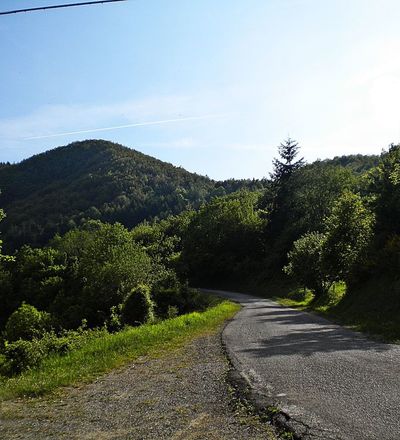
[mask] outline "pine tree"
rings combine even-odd
[[[296,161],[294,160],[298,154],[300,148],[297,142],[289,137],[283,144],[282,142],[278,148],[280,159],[274,158],[273,163],[273,171],[270,175],[271,179],[276,183],[280,183],[287,180],[293,173],[295,171],[305,165],[304,157]]]
[[[293,197],[292,190],[290,183],[290,178],[294,172],[304,166],[305,162],[303,158],[295,160],[300,148],[297,142],[289,138],[278,146],[280,159],[273,159],[273,171],[270,175],[272,182],[272,189],[271,194],[265,194],[270,198],[265,207],[269,214],[265,232],[267,239],[267,246],[273,256],[271,263],[275,268],[280,267],[286,263],[286,256],[293,241],[289,226],[293,219],[291,203]]]

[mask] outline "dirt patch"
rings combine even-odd
[[[177,440],[196,439],[235,440],[250,439],[254,440],[275,438],[269,425],[261,422],[257,416],[253,416],[234,399],[226,378],[229,366],[221,346],[220,334],[200,337],[184,347],[155,359],[142,358],[125,368],[103,376],[90,385],[65,390],[56,397],[41,399],[8,401],[1,404],[0,415],[0,438],[13,439],[80,439],[92,440],[125,439],[172,439]]]

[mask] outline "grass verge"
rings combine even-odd
[[[172,319],[166,320],[154,325],[145,325],[135,328],[130,328],[114,334],[110,334],[90,341],[83,346],[62,356],[58,355],[50,356],[43,361],[39,367],[29,370],[18,376],[8,379],[4,378],[0,384],[0,401],[19,397],[40,396],[51,392],[60,387],[88,382],[111,369],[119,367],[143,355],[157,355],[162,352],[176,348],[197,336],[215,331],[221,326],[224,321],[230,318],[239,310],[240,306],[229,301],[225,301],[201,313],[195,312]]]

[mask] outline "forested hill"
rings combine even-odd
[[[377,166],[380,159],[380,155],[369,155],[355,154],[357,155],[352,155],[336,156],[332,159],[326,159],[322,162],[327,165],[338,166],[350,169],[350,170],[356,174],[361,174]]]
[[[244,187],[251,189],[261,188],[266,182],[254,180],[216,182],[206,177],[192,173],[118,144],[101,140],[88,140],[60,147],[32,157],[17,164],[0,164],[0,205],[5,211],[8,217],[2,223],[1,228],[4,240],[9,249],[16,248],[25,243],[40,245],[44,244],[58,232],[62,233],[89,219],[99,219],[106,222],[120,222],[130,228],[145,219],[162,218],[189,208],[198,208],[200,204],[216,195],[220,196]]]

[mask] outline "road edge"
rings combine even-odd
[[[222,348],[227,359],[229,366],[227,377],[227,381],[235,391],[237,398],[250,408],[261,418],[275,428],[276,432],[282,439],[301,440],[340,440],[335,431],[334,427],[328,427],[322,420],[315,426],[294,417],[280,407],[279,403],[273,400],[269,396],[257,389],[249,376],[242,367],[233,350],[229,348],[225,335],[226,330],[241,312],[240,310],[235,316],[225,322],[220,335]],[[224,298],[241,305],[243,310],[246,306],[239,300],[224,296],[224,293],[230,293],[242,295],[253,299],[274,301],[272,300],[238,292],[231,292],[206,288],[198,288],[200,291]],[[329,322],[327,319],[320,316],[316,316],[318,319]]]
[[[267,397],[253,387],[251,381],[244,375],[235,359],[235,357],[226,344],[224,338],[224,332],[226,328],[234,318],[230,318],[225,324],[220,334],[221,344],[229,366],[226,379],[228,383],[233,389],[235,393],[235,397],[251,408],[262,420],[275,428],[278,436],[287,435],[285,436],[291,435],[290,439],[297,440],[307,440],[313,437],[308,426],[298,421],[296,421],[288,414],[276,406],[276,402],[268,401]]]

